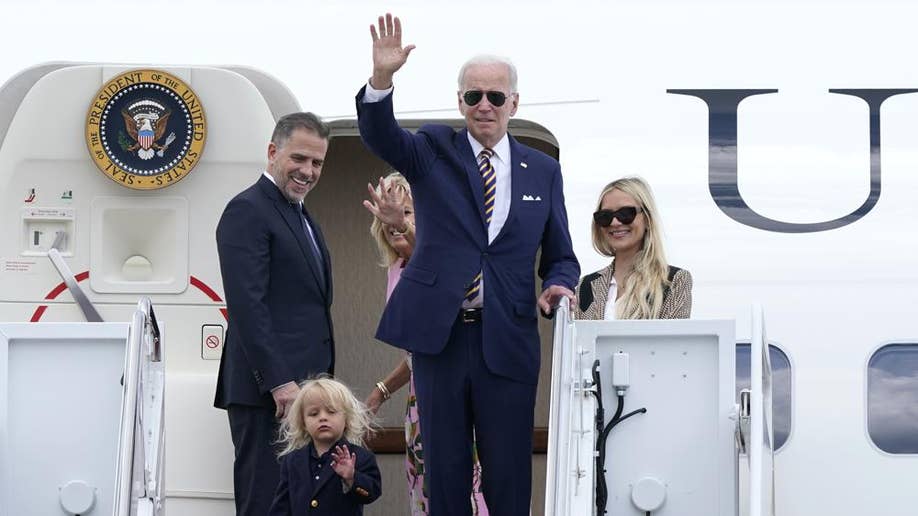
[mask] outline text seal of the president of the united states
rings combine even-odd
[[[200,160],[206,139],[206,121],[203,107],[199,98],[185,82],[173,75],[159,70],[144,69],[127,71],[116,75],[103,86],[92,100],[87,116],[86,127],[86,141],[93,161],[106,176],[128,188],[144,190],[166,187],[187,176]]]

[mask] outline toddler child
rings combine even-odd
[[[362,447],[372,421],[367,409],[343,383],[327,377],[320,377],[303,383],[280,428],[280,478],[269,516],[316,515],[346,516],[363,514],[363,505],[375,501],[381,495],[381,476],[373,453]]]

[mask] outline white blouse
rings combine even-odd
[[[618,302],[617,297],[617,284],[613,275],[611,278],[608,295],[604,309],[604,320],[616,320],[616,310]]]

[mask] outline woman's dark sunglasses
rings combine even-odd
[[[484,96],[487,96],[488,102],[495,107],[501,107],[506,101],[507,95],[499,91],[490,91],[484,92],[480,90],[468,90],[463,95],[464,102],[469,106],[475,106],[481,101]]]
[[[633,222],[637,215],[641,211],[639,208],[632,206],[626,206],[616,210],[600,210],[595,212],[593,215],[594,222],[601,227],[605,227],[610,226],[614,218],[618,219],[621,224],[629,224]]]

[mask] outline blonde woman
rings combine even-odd
[[[625,319],[678,319],[690,317],[692,301],[692,277],[688,271],[668,264],[663,250],[661,221],[651,190],[645,181],[636,177],[626,177],[612,182],[605,187],[600,195],[597,210],[593,215],[592,244],[599,254],[613,258],[607,267],[583,277],[576,291],[577,301],[572,309],[573,317],[580,319],[604,320]]]
[[[415,241],[413,201],[409,184],[403,176],[397,172],[380,179],[378,186],[368,185],[370,199],[363,204],[374,216],[370,231],[377,245],[382,265],[388,268],[387,301],[398,282],[402,271],[411,257]],[[411,356],[407,355],[388,375],[377,383],[365,402],[369,409],[375,414],[383,402],[405,385],[409,386],[405,420],[406,454],[406,473],[408,482],[410,509],[410,516],[428,516],[427,492],[424,481],[425,476],[421,437],[420,421],[411,368]],[[481,490],[481,468],[475,457],[473,463],[473,481],[471,499],[472,515],[485,516],[489,515]]]

